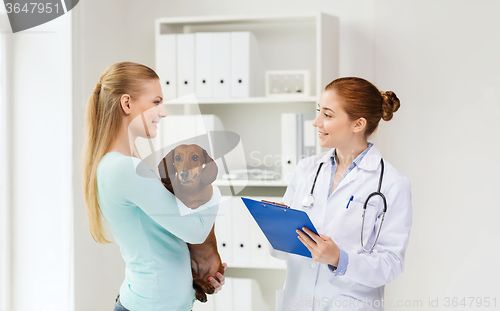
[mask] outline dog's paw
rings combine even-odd
[[[208,283],[208,285],[206,287],[206,293],[209,294],[214,294],[215,290],[215,288],[212,284]]]
[[[195,295],[197,300],[198,300],[203,303],[207,302],[207,296],[206,294],[202,292],[197,290]]]

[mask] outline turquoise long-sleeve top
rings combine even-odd
[[[99,162],[97,172],[98,199],[102,213],[112,232],[126,264],[125,278],[119,290],[121,303],[131,311],[159,311],[172,310],[187,311],[192,309],[195,295],[192,283],[190,254],[186,243],[197,244],[204,242],[210,232],[215,220],[221,195],[218,187],[213,187],[213,196],[209,201],[190,214],[183,214],[178,206],[188,209],[164,187],[154,171],[138,158],[126,156],[118,152],[114,151],[106,154]]]

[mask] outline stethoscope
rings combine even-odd
[[[377,252],[377,250],[373,250],[376,244],[380,234],[381,229],[385,216],[387,209],[387,204],[385,196],[381,192],[381,186],[383,178],[384,168],[384,163],[382,158],[380,162],[381,164],[381,171],[380,175],[379,180],[378,190],[370,194],[365,201],[363,208],[362,222],[361,233],[361,250],[371,253],[372,251]],[[367,250],[364,246],[363,237],[363,233],[365,218],[366,208],[368,203],[371,198],[377,195],[381,197],[383,201],[384,208],[382,217],[380,225],[374,242],[371,248]],[[303,203],[303,207],[308,208],[314,206],[314,201],[315,201],[313,193],[318,176],[322,166],[324,162],[321,162],[318,168],[311,190],[309,194],[304,198]]]

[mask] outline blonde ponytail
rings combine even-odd
[[[111,243],[106,237],[102,221],[102,214],[98,200],[97,175],[97,167],[101,159],[110,149],[122,125],[122,113],[120,105],[120,99],[123,94],[128,94],[133,98],[140,96],[144,82],[159,79],[156,73],[150,68],[140,64],[129,62],[121,62],[108,67],[101,75],[100,80],[96,85],[87,102],[85,113],[85,136],[82,154],[82,184],[89,223],[90,233],[95,241],[102,244]],[[133,156],[139,157],[135,144]]]

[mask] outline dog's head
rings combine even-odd
[[[193,145],[179,145],[168,153],[162,160],[159,165],[159,169],[161,180],[166,184],[171,184],[173,179],[177,179],[178,184],[185,186],[195,186],[201,184],[209,185],[215,180],[218,172],[217,166],[213,160],[204,149],[197,145],[191,144]]]

